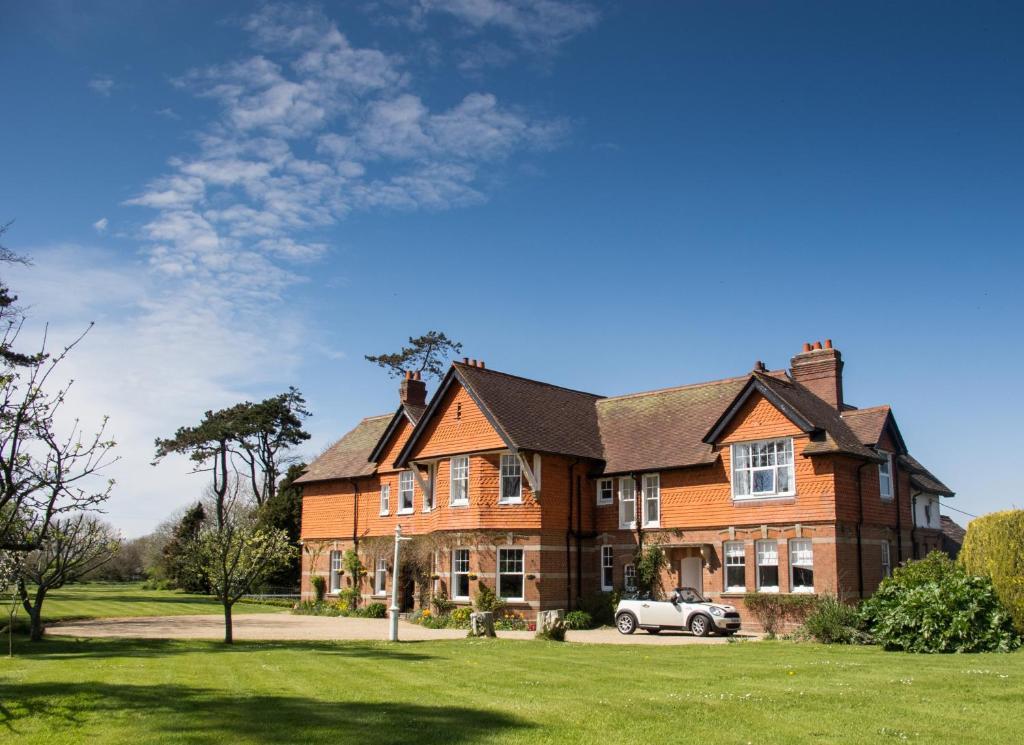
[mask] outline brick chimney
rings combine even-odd
[[[843,362],[840,352],[833,348],[831,339],[826,339],[824,345],[819,341],[814,343],[804,343],[803,351],[791,359],[791,374],[793,379],[835,408],[841,410],[843,405],[843,395],[842,378]]]
[[[400,396],[400,402],[404,405],[424,406],[426,401],[426,384],[422,381],[420,372],[406,371],[399,390]]]

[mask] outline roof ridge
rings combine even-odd
[[[872,412],[883,409],[891,410],[891,405],[887,404],[883,404],[870,407],[863,407],[850,410],[841,411],[840,415]]]
[[[745,380],[750,377],[750,373],[744,375],[716,380],[700,382],[668,387],[664,388],[606,397],[602,398],[599,402],[614,401],[645,396],[654,395],[673,392],[706,386],[737,382]]]
[[[360,420],[360,422],[365,422],[378,419],[389,418],[389,419],[395,415],[395,411],[391,413],[377,415],[367,416]]]
[[[588,396],[598,399],[604,399],[608,397],[603,395],[557,385],[552,383],[509,373],[503,371],[490,368],[485,368],[477,367],[459,362],[453,362],[452,365],[467,370],[479,371],[485,373],[490,373],[514,379],[520,380],[555,389]]]

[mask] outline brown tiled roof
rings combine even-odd
[[[835,408],[811,392],[804,386],[789,379],[758,373],[752,373],[756,378],[766,385],[769,389],[806,419],[811,425],[821,433],[820,439],[812,440],[804,450],[805,455],[828,453],[844,453],[873,460],[880,460],[879,455],[869,448],[864,446]]]
[[[940,521],[943,538],[943,550],[953,558],[957,557],[962,546],[966,534],[966,530],[946,515],[940,515]]]
[[[412,424],[415,425],[428,407],[424,405],[402,404],[402,408]]]
[[[842,418],[863,444],[873,446],[878,443],[890,412],[890,406],[883,405],[869,408],[849,410],[842,412]]]
[[[913,486],[923,492],[943,496],[952,497],[956,494],[918,461],[909,454],[899,455],[899,464],[910,472],[910,479]]]
[[[307,467],[306,471],[295,483],[302,483],[372,475],[376,469],[375,464],[367,460],[394,415],[387,414],[363,419],[358,425],[330,447]]]
[[[717,458],[711,446],[701,441],[704,435],[749,380],[749,376],[597,400],[596,408],[602,438],[606,473],[618,473],[711,463]]]
[[[498,431],[514,448],[598,459],[603,457],[602,441],[594,404],[600,397],[593,394],[565,388],[484,368],[456,363],[453,368],[469,394],[477,401]]]

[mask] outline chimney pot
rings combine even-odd
[[[467,365],[469,364],[469,358],[467,357],[463,357],[462,360],[462,364]]]
[[[803,345],[802,351],[806,353],[807,352],[811,351],[811,344],[807,342],[806,341]]]
[[[477,361],[474,357],[474,359],[470,359],[470,360],[469,364],[474,367],[477,367]]]
[[[826,339],[824,345],[825,349],[831,349],[833,348],[832,341],[831,339]]]
[[[820,341],[816,341],[814,344],[814,350],[818,350],[822,349],[822,345]]]
[[[479,360],[479,366],[481,369],[485,369],[485,363],[483,360]]]

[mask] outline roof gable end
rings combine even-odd
[[[794,407],[784,400],[773,390],[756,376],[752,375],[748,381],[703,438],[702,441],[710,445],[715,444],[729,425],[741,411],[745,403],[756,393],[762,396],[777,409],[798,428],[805,433],[810,434],[818,429]]]

